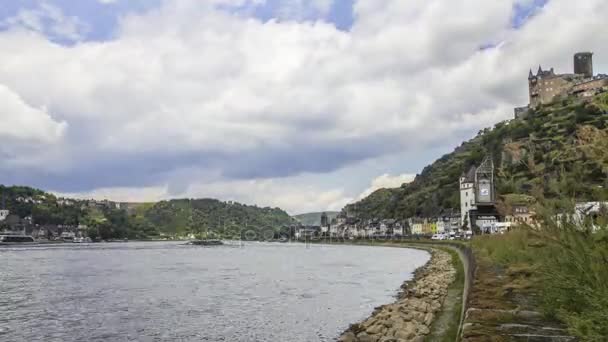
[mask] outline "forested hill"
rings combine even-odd
[[[274,233],[278,232],[286,226],[292,225],[295,221],[284,211],[278,208],[250,206],[234,202],[224,202],[213,199],[179,199],[159,202],[147,208],[143,207],[136,211],[135,216],[140,217],[152,224],[164,233],[182,235],[191,233],[204,235],[209,234],[224,237],[245,238],[258,240],[272,238]]]
[[[426,217],[438,214],[442,209],[459,208],[459,176],[473,165],[478,165],[487,154],[492,155],[496,168],[496,187],[501,199],[513,197],[508,194],[521,194],[541,196],[549,200],[553,198],[567,198],[577,200],[604,200],[608,198],[608,160],[604,160],[598,151],[608,149],[608,94],[600,94],[587,103],[571,98],[567,98],[531,111],[526,118],[500,122],[493,127],[480,131],[476,137],[464,143],[452,152],[443,156],[430,165],[424,168],[414,181],[399,188],[378,190],[366,198],[343,209],[349,214],[363,218],[393,218],[402,219],[415,216]]]
[[[278,208],[265,208],[232,202],[224,202],[213,199],[181,199],[149,203],[119,203],[115,202],[59,198],[52,194],[34,188],[19,186],[0,186],[1,204],[13,214],[3,225],[27,221],[22,219],[31,217],[33,225],[70,226],[87,226],[89,235],[94,238],[110,239],[125,238],[129,239],[165,237],[184,237],[190,234],[223,237],[237,237],[246,232],[251,239],[261,239],[295,222],[287,213]]]

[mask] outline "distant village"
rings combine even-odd
[[[86,242],[91,241],[88,237],[88,225],[79,223],[75,224],[38,224],[33,216],[27,216],[22,218],[6,209],[3,202],[0,211],[0,234],[18,233],[32,237],[38,241]],[[112,208],[113,209],[122,209],[126,208],[126,204],[104,200],[78,200],[66,198],[57,198],[56,205],[62,207],[78,207],[81,209],[86,209],[95,208],[100,210]],[[36,195],[38,196],[17,197],[16,202],[24,204],[40,204],[44,203],[48,200],[45,195]]]
[[[533,204],[523,201],[507,207],[501,207],[497,205],[494,183],[494,167],[491,158],[487,158],[477,167],[473,166],[460,177],[460,209],[446,209],[432,217],[414,217],[403,220],[387,219],[375,219],[363,220],[342,211],[336,218],[329,220],[326,214],[322,214],[320,226],[295,226],[295,239],[333,238],[350,239],[417,238],[430,238],[438,240],[468,239],[474,234],[501,234],[518,225],[536,226],[538,222]],[[602,211],[608,208],[608,202],[582,202],[576,204],[573,219],[578,222],[582,222],[586,217],[600,215]]]

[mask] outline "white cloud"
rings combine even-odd
[[[24,102],[22,98],[6,86],[0,84],[0,123],[0,139],[4,141],[8,140],[23,141],[31,141],[32,143],[43,144],[55,143],[62,137],[66,128],[66,122],[56,122],[44,108],[34,108]]]
[[[372,180],[370,187],[365,190],[359,195],[358,200],[364,198],[368,196],[377,190],[385,188],[395,188],[399,187],[403,184],[412,182],[416,175],[414,174],[402,174],[393,176],[388,174],[384,174],[379,176]]]
[[[324,22],[260,21],[216,9],[218,3],[235,5],[251,3],[244,0],[166,1],[161,7],[147,13],[123,18],[113,40],[102,42],[82,42],[66,47],[49,42],[41,33],[47,30],[35,15],[22,14],[12,23],[29,29],[0,31],[0,43],[6,53],[0,54],[0,81],[32,108],[47,108],[55,123],[64,123],[71,128],[63,136],[61,181],[48,180],[53,188],[78,187],[69,191],[89,191],[96,188],[160,187],[181,180],[183,189],[193,184],[218,184],[227,188],[213,192],[226,198],[240,191],[230,185],[255,183],[244,188],[253,191],[267,181],[283,188],[269,186],[273,201],[300,211],[322,205],[335,206],[346,198],[357,198],[354,187],[327,191],[316,185],[303,189],[281,181],[305,172],[322,173],[351,166],[367,159],[413,149],[421,153],[437,145],[456,146],[464,132],[472,132],[512,116],[512,106],[525,104],[527,70],[534,65],[555,66],[558,71],[571,71],[571,55],[577,50],[595,50],[596,70],[608,72],[608,47],[605,43],[608,3],[602,0],[588,0],[583,3],[561,0],[552,0],[518,31],[511,28],[512,6],[522,0],[494,1],[358,0],[354,6],[355,22],[350,32],[341,31]],[[203,179],[188,179],[174,170],[197,169]],[[481,51],[477,48],[489,42],[502,42],[497,48]],[[251,202],[265,202],[264,192],[251,193]],[[327,9],[329,1],[316,1],[319,10]],[[27,170],[13,168],[14,175],[37,169],[31,165]],[[323,193],[323,200],[314,200],[312,193]],[[280,190],[290,193],[280,200]],[[31,174],[31,180],[40,179],[40,174]],[[299,193],[304,200],[295,205]]]

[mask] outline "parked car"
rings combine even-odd
[[[446,240],[446,236],[443,234],[435,234],[430,238],[433,240]]]

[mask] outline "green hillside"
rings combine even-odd
[[[413,182],[394,189],[380,189],[359,202],[347,206],[343,209],[350,214],[365,218],[395,218],[400,219],[416,216],[431,216],[446,208],[459,208],[459,176],[472,165],[478,165],[487,154],[491,155],[497,168],[496,181],[498,195],[523,194],[550,199],[562,197],[578,200],[608,199],[608,160],[602,160],[596,152],[608,147],[608,94],[600,94],[587,103],[570,98],[563,99],[553,104],[544,106],[530,112],[526,118],[501,122],[490,128],[480,131],[478,135],[423,169]]]
[[[321,217],[324,212],[314,212],[310,213],[301,214],[292,216],[297,220],[303,225],[308,226],[319,226],[321,223]],[[336,217],[340,212],[327,211],[325,212],[328,217],[330,221]]]
[[[137,204],[130,203],[120,204],[114,202],[81,200],[58,198],[54,195],[34,188],[19,186],[0,186],[0,195],[5,206],[12,214],[10,221],[14,223],[20,219],[31,217],[35,225],[67,225],[71,226],[84,225],[88,226],[90,236],[94,238],[111,239],[142,239],[162,236],[173,237],[184,237],[190,234],[232,238],[241,236],[251,239],[261,239],[270,237],[284,227],[293,224],[294,220],[285,212],[278,208],[263,208],[231,202],[224,202],[213,199],[183,199]],[[4,221],[4,225],[10,224]]]
[[[182,236],[188,234],[207,236],[212,235],[222,237],[241,237],[249,239],[265,239],[272,238],[273,233],[280,231],[282,227],[290,225],[294,223],[293,219],[284,211],[278,208],[250,206],[234,202],[224,202],[213,199],[181,199],[158,202],[143,212],[143,217],[165,234]]]

